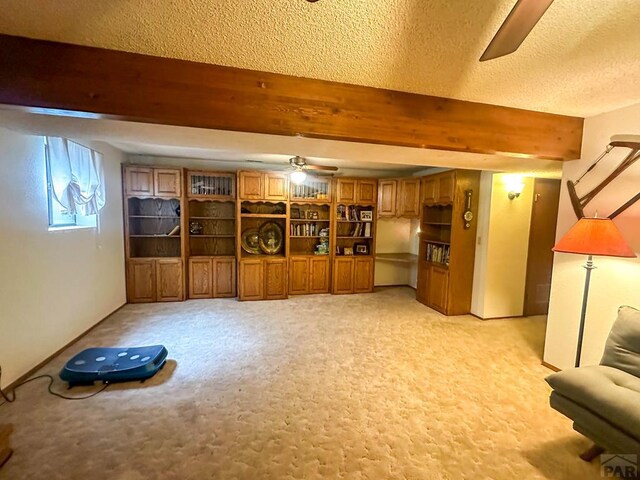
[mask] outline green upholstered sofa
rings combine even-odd
[[[551,406],[572,420],[574,429],[589,438],[599,447],[598,452],[605,450],[611,453],[628,454],[640,454],[640,311],[626,306],[619,309],[618,315],[607,340],[603,357],[599,365],[580,367],[552,374],[546,380],[553,389],[550,398]],[[596,455],[582,456],[586,460],[590,460]]]

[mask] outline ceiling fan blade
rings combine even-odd
[[[518,0],[513,8],[497,32],[480,58],[481,62],[493,59],[507,55],[516,51],[553,2],[553,0]]]
[[[331,166],[311,165],[307,164],[303,167],[308,170],[314,170],[333,171],[337,171],[339,167]]]

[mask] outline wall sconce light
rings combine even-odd
[[[520,175],[504,175],[503,180],[505,185],[508,192],[508,197],[511,201],[519,197],[523,190],[524,186],[523,177]]]

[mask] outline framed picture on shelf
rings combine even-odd
[[[307,219],[317,220],[318,218],[318,211],[309,210],[308,212],[307,210]]]
[[[369,222],[373,221],[373,211],[371,210],[364,210],[360,211],[360,220],[365,222]]]
[[[368,255],[369,251],[368,244],[364,243],[360,244],[354,244],[355,252],[356,255]]]
[[[349,256],[353,255],[353,248],[349,247],[344,247],[343,252],[343,253],[345,256]]]
[[[297,207],[292,206],[290,209],[290,218],[295,219],[300,219],[301,217],[301,213],[299,208]]]

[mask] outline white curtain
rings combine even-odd
[[[105,197],[104,176],[102,166],[102,154],[93,150],[63,138],[47,137],[49,153],[50,172],[54,197],[70,214],[91,215],[97,214],[105,204]]]

